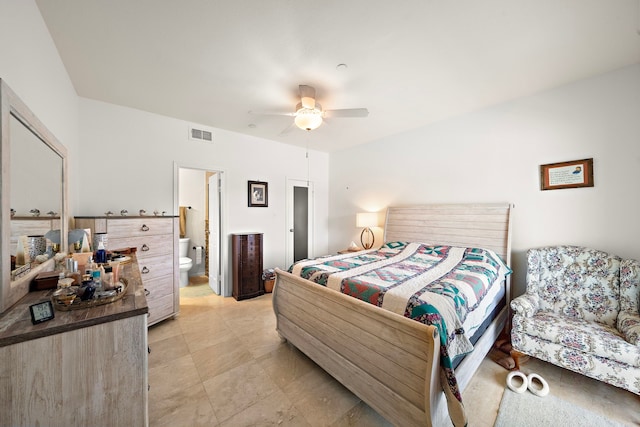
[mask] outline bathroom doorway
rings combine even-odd
[[[186,286],[181,279],[181,295],[187,287],[194,285],[207,285],[213,293],[224,296],[231,291],[226,286],[224,262],[226,256],[225,247],[221,243],[221,239],[224,234],[223,209],[224,171],[211,170],[185,165],[176,165],[175,184],[175,193],[176,212],[180,212],[181,220],[185,225],[181,228],[181,240],[189,239],[187,256],[191,261],[191,266],[188,270],[188,282]],[[181,259],[180,264],[184,265]]]

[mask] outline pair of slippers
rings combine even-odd
[[[519,371],[513,371],[508,374],[506,381],[508,388],[517,393],[522,393],[528,389],[532,393],[537,396],[542,397],[546,396],[549,392],[549,385],[540,375],[533,373],[529,374],[528,376]]]

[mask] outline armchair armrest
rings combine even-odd
[[[533,294],[526,293],[512,300],[510,305],[516,314],[523,317],[531,317],[538,311],[539,307],[539,300],[538,296]]]
[[[634,345],[640,346],[640,315],[634,313],[624,312],[620,312],[618,316],[617,323],[617,328],[620,333],[622,333],[626,341]]]

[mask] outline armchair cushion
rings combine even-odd
[[[565,361],[564,363],[580,365],[589,362],[590,357],[605,359],[611,359],[640,369],[640,346],[628,342],[616,328],[595,322],[586,322],[578,318],[574,318],[551,312],[540,312],[529,318],[514,316],[513,329],[522,334],[537,338],[541,342],[548,342],[557,344],[568,350],[576,350],[588,356]],[[581,367],[576,365],[576,369]]]

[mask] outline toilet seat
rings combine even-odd
[[[179,260],[179,264],[182,268],[182,266],[186,266],[188,264],[192,265],[192,259],[187,257],[180,257]]]

